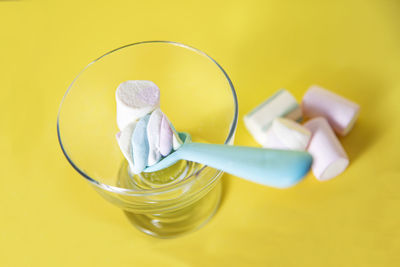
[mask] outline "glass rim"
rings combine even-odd
[[[233,98],[234,106],[234,113],[229,132],[224,144],[228,144],[234,137],[238,120],[238,103],[236,91],[230,78],[226,72],[218,62],[206,53],[198,49],[188,45],[173,41],[157,40],[151,41],[144,41],[127,44],[112,50],[95,59],[83,68],[73,80],[64,94],[60,104],[57,116],[57,135],[59,144],[64,155],[72,167],[81,175],[93,185],[105,190],[115,193],[126,195],[135,196],[133,195],[143,196],[169,192],[185,185],[185,181],[187,181],[191,178],[195,177],[200,174],[203,170],[209,166],[204,166],[195,172],[177,183],[164,186],[152,189],[137,190],[117,187],[117,186],[108,185],[98,181],[87,174],[76,165],[66,151],[63,144],[60,131],[60,115],[62,108],[62,106],[69,92],[77,80],[84,72],[88,68],[93,64],[100,60],[104,57],[118,51],[128,47],[145,44],[154,44],[159,43],[168,44],[188,49],[205,57],[213,62],[220,70],[225,77],[229,84]],[[219,177],[222,171],[216,169],[216,174],[211,178],[209,182],[202,187],[199,191],[201,191],[214,181],[215,179]]]

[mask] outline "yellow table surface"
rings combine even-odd
[[[0,164],[1,168],[0,189],[0,266],[400,266],[400,261],[400,31],[400,1],[384,0],[287,1],[277,0],[254,1],[52,1],[0,1]],[[341,140],[350,158],[350,166],[343,174],[327,182],[318,182],[311,173],[298,185],[286,191],[260,186],[225,174],[226,197],[217,215],[203,229],[177,239],[161,240],[146,236],[131,226],[120,210],[102,199],[66,161],[59,148],[56,136],[56,116],[59,104],[68,85],[83,66],[104,52],[128,43],[154,39],[173,40],[194,46],[207,52],[222,64],[231,77],[238,92],[240,115],[235,144],[257,145],[243,126],[243,115],[279,88],[288,88],[299,101],[310,84],[322,85],[359,103],[362,110],[354,130]]]

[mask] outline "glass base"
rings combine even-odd
[[[216,212],[220,204],[222,193],[222,185],[220,179],[212,189],[199,200],[187,206],[168,212],[163,212],[160,214],[137,214],[126,211],[124,213],[133,225],[142,232],[159,238],[173,238],[193,231],[200,228],[210,220]]]
[[[144,233],[161,238],[172,238],[192,231],[199,228],[212,218],[219,206],[222,195],[222,186],[220,178],[221,172],[211,168],[205,168],[199,176],[193,177],[193,181],[187,182],[185,186],[174,186],[187,177],[190,176],[202,167],[202,165],[195,163],[182,160],[167,168],[154,173],[142,173],[138,175],[132,175],[126,162],[127,161],[123,161],[118,176],[118,186],[122,188],[142,190],[158,188],[168,185],[171,188],[160,194],[154,194],[144,195],[140,197],[130,196],[125,196],[121,199],[124,205],[117,205],[122,207],[126,216],[134,226]],[[212,178],[214,181],[209,183]]]

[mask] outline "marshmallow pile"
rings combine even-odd
[[[359,114],[359,105],[343,97],[318,86],[311,86],[305,94],[300,106],[294,97],[288,91],[283,89],[279,91],[255,108],[243,118],[247,128],[256,141],[266,148],[276,149],[297,150],[307,150],[313,157],[312,169],[316,178],[321,181],[330,179],[342,173],[348,166],[349,160],[347,155],[336,135],[344,136],[348,134],[352,128]],[[299,123],[303,120],[303,116],[310,119],[302,125]]]
[[[119,85],[116,91],[117,115],[117,122],[120,132],[116,134],[117,141],[122,152],[129,164],[130,170],[135,174],[139,174],[148,166],[154,165],[161,159],[180,147],[182,143],[176,132],[166,116],[159,107],[160,101],[160,90],[152,81],[126,81]]]

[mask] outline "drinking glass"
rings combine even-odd
[[[224,144],[233,144],[238,115],[238,106],[236,94],[232,82],[222,67],[212,58],[198,49],[179,43],[167,41],[145,41],[124,46],[111,51],[98,58],[86,66],[71,83],[62,100],[57,119],[57,130],[60,146],[66,158],[76,171],[81,175],[107,200],[123,210],[130,221],[141,231],[150,235],[163,238],[174,237],[198,228],[206,223],[215,214],[221,199],[221,171],[192,162],[182,160],[170,167],[154,173],[131,174],[128,165],[119,148],[116,138],[117,133],[115,91],[119,84],[128,80],[152,80],[160,89],[161,108],[178,131],[190,133],[193,141]]]

